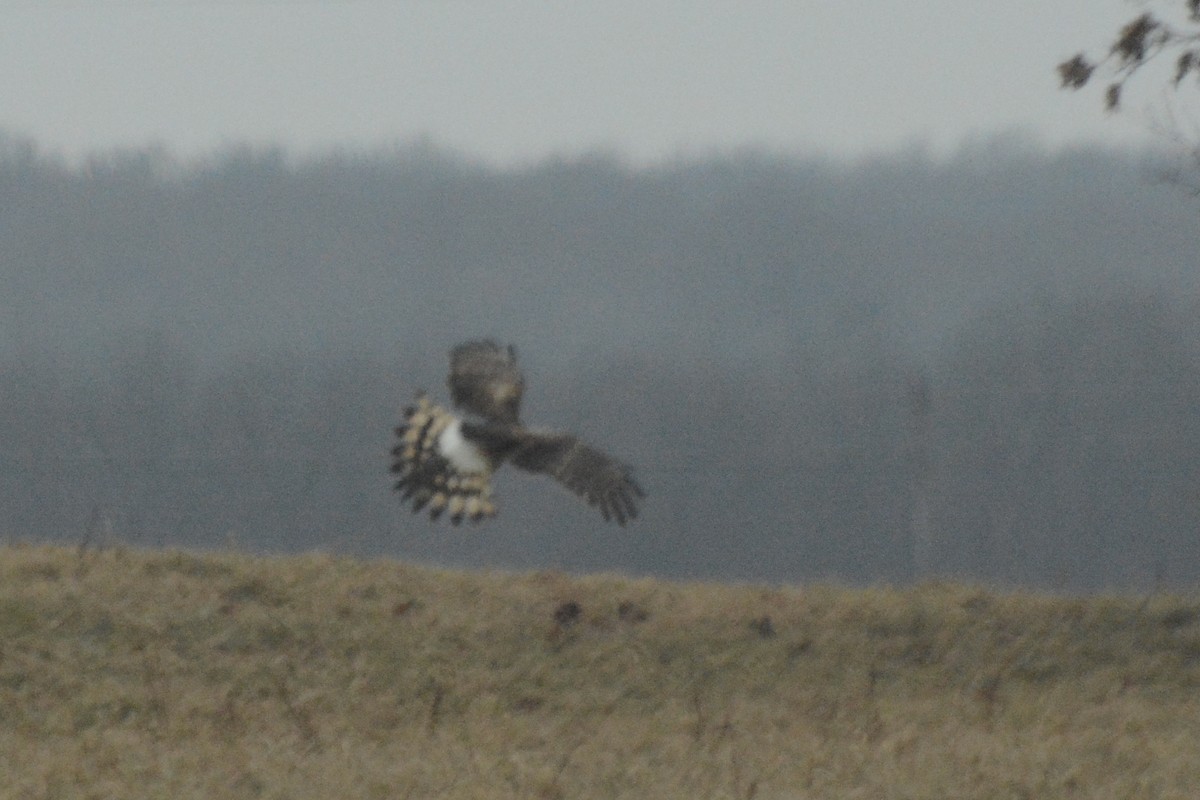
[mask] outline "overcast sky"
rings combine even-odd
[[[159,144],[180,155],[199,155],[229,143],[281,144],[298,153],[338,146],[376,148],[427,136],[435,143],[503,165],[602,148],[641,163],[680,154],[700,155],[750,145],[797,153],[851,157],[920,146],[944,153],[971,139],[1020,128],[1053,148],[1076,141],[1134,144],[1151,139],[1144,107],[1114,117],[1103,114],[1098,90],[1073,95],[1058,90],[1054,65],[1081,48],[1098,54],[1139,7],[1126,0],[928,0],[721,2],[618,0],[571,2],[397,0],[0,0],[0,129],[36,140],[44,150],[74,156],[111,148]],[[1158,97],[1148,84],[1139,103]]]

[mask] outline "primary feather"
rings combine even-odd
[[[628,467],[570,434],[527,432],[510,457],[512,465],[526,470],[551,476],[599,510],[605,520],[613,518],[621,525],[637,516],[636,499],[644,498],[644,492],[634,479]]]

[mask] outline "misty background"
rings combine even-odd
[[[635,167],[605,154],[542,159],[523,166],[493,167],[429,143],[297,157],[277,148],[232,147],[188,161],[148,146],[66,162],[13,135],[0,140],[0,538],[288,552],[311,549],[457,565],[623,571],[667,576],[778,581],[905,582],[933,575],[1057,589],[1172,586],[1200,580],[1200,410],[1200,272],[1196,268],[1200,203],[1158,180],[1151,156],[1127,150],[1045,150],[1016,135],[976,141],[943,158],[916,149],[848,162],[746,151]],[[573,430],[632,464],[648,493],[642,517],[625,530],[611,525],[549,480],[504,469],[498,476],[499,518],[480,527],[438,525],[399,506],[387,470],[391,429],[418,388],[444,400],[448,348],[482,335],[516,344],[527,379],[525,421]]]

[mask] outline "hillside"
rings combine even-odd
[[[318,555],[269,559],[241,554],[47,547],[15,544],[0,548],[0,775],[0,797],[526,798],[1191,797],[1200,780],[1200,610],[1185,598],[1060,597],[1002,594],[960,585],[934,584],[904,590],[687,584],[600,575],[470,573]]]

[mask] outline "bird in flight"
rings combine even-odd
[[[529,472],[549,475],[599,510],[605,520],[613,520],[623,526],[638,515],[637,501],[645,496],[629,467],[569,433],[527,428],[518,419],[524,384],[513,346],[503,347],[488,339],[462,343],[451,350],[448,383],[452,404],[471,416],[463,417],[432,402],[420,391],[415,404],[404,410],[404,420],[395,430],[398,441],[392,450],[391,472],[396,476],[395,488],[416,513],[427,507],[435,520],[445,512],[456,526],[465,518],[476,523],[498,513],[492,498],[491,475],[504,461]]]

